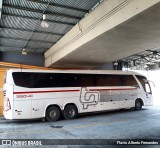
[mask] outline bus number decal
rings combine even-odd
[[[16,98],[26,98],[33,97],[33,95],[31,94],[29,95],[16,95]]]

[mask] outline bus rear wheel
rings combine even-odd
[[[54,121],[58,121],[58,120],[60,117],[60,109],[58,107],[54,106],[50,107],[49,107],[46,112],[46,120],[51,122]]]
[[[77,117],[78,113],[76,106],[72,105],[68,105],[64,110],[64,113],[63,114],[65,119],[75,119]]]
[[[141,110],[142,106],[142,101],[138,99],[138,100],[135,101],[135,110]]]

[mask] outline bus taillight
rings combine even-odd
[[[10,101],[9,98],[5,97],[4,100],[4,111],[7,111],[11,109]]]

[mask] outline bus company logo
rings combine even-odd
[[[82,103],[83,107],[83,109],[88,109],[88,106],[95,105],[97,105],[99,101],[99,95],[100,97],[99,92],[87,92],[83,95],[85,96],[80,98],[80,102]]]
[[[33,95],[31,94],[29,95],[16,95],[16,98],[26,98],[33,97]]]

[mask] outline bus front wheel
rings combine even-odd
[[[135,110],[141,110],[142,106],[142,101],[139,99],[135,101]]]
[[[67,119],[75,119],[77,117],[78,113],[76,106],[72,105],[67,105],[69,106],[65,107],[64,112],[64,118]]]
[[[60,111],[58,107],[52,106],[53,107],[49,107],[46,112],[46,120],[52,122],[53,121],[57,121],[60,117]]]

